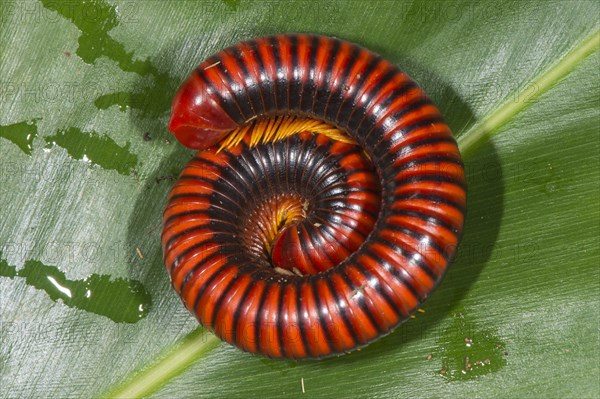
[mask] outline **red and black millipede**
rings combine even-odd
[[[343,40],[304,34],[291,34],[265,37],[240,43],[221,51],[200,64],[180,88],[174,100],[169,128],[182,144],[201,151],[186,165],[170,194],[164,214],[162,239],[165,263],[173,286],[187,308],[218,337],[244,350],[276,358],[320,358],[352,351],[390,332],[419,308],[442,278],[456,250],[462,232],[466,201],[466,187],[461,157],[455,141],[437,108],[405,73],[376,54]]]

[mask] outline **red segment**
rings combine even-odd
[[[256,353],[257,351],[257,339],[255,339],[255,329],[257,321],[259,301],[268,285],[263,281],[254,281],[246,300],[241,306],[239,314],[240,318],[235,325],[236,337],[236,341],[232,342],[245,351]]]
[[[344,279],[339,273],[332,273],[331,280],[335,291],[340,299],[337,304],[340,308],[340,312],[344,312],[353,332],[357,339],[356,345],[360,346],[365,344],[377,336],[377,332],[373,325],[366,321],[365,318],[367,317],[357,304],[356,302],[352,300],[353,292]]]
[[[382,264],[381,264],[371,257],[363,255],[357,258],[357,262],[371,275],[376,278],[377,284],[376,291],[382,304],[380,308],[381,313],[386,319],[387,328],[392,329],[399,321],[399,317],[405,318],[414,310],[418,303],[418,299],[402,281],[398,279]],[[397,311],[401,312],[398,315]]]
[[[285,349],[285,353],[288,358],[296,359],[305,358],[308,354],[306,349],[303,344],[302,337],[302,332],[300,326],[300,317],[299,310],[297,305],[298,301],[298,297],[300,294],[297,290],[295,285],[289,284],[284,287],[283,303],[281,316],[279,321],[282,325],[283,339],[282,345]]]
[[[278,284],[272,284],[268,286],[265,298],[262,305],[262,309],[258,316],[257,321],[259,326],[259,330],[257,339],[261,349],[266,356],[273,357],[281,357],[282,355],[281,342],[279,341],[278,330],[279,316],[278,303],[279,292],[282,288],[282,286]]]
[[[237,279],[234,286],[231,287],[224,299],[216,310],[214,317],[215,322],[213,326],[215,334],[221,337],[228,342],[234,342],[235,332],[234,318],[236,309],[240,306],[244,292],[251,283],[252,285],[252,279],[248,276],[241,276],[241,278]]]
[[[200,294],[200,289],[205,286],[208,280],[222,271],[227,259],[221,257],[216,257],[212,261],[206,262],[198,270],[194,270],[184,288],[180,293],[180,295],[185,305],[190,312],[194,312],[194,306]],[[203,322],[198,314],[195,314],[199,321]]]
[[[171,274],[172,284],[177,291],[180,291],[182,283],[188,274],[196,265],[201,263],[210,256],[219,252],[220,248],[219,244],[207,242],[214,234],[210,231],[204,231],[193,237],[188,237],[183,240],[177,240],[171,247],[166,249],[165,256],[165,264],[172,265]],[[197,246],[194,251],[186,251],[193,246]]]
[[[338,52],[335,56],[334,64],[331,71],[331,78],[329,84],[329,89],[330,93],[334,93],[337,89],[338,91],[343,81],[344,72],[349,66],[350,56],[352,52],[353,47],[350,43],[342,42]],[[345,90],[347,88],[341,88]]]
[[[300,323],[302,332],[305,336],[311,357],[317,358],[330,355],[332,352],[327,335],[321,324],[321,320],[319,311],[313,291],[312,284],[305,282],[301,285],[300,291],[300,295],[302,299],[300,313]]]
[[[197,318],[206,327],[214,332],[215,326],[211,324],[211,317],[214,311],[216,311],[217,301],[224,292],[231,281],[237,278],[237,268],[233,267],[223,267],[219,272],[217,276],[204,290],[204,294],[198,297],[198,302],[195,309]],[[194,306],[195,301],[193,302],[188,302],[188,306]]]
[[[392,250],[383,244],[379,243],[375,243],[372,247],[374,253],[389,263],[395,268],[397,273],[401,274],[404,280],[414,288],[422,297],[426,297],[428,293],[434,288],[434,282],[428,274],[422,269],[416,265],[412,265],[410,261],[404,257],[399,253]]]
[[[435,202],[418,198],[411,199],[406,199],[393,204],[392,209],[402,211],[412,211],[428,213],[437,218],[448,223],[458,230],[460,231],[464,222],[464,215],[462,211],[450,205],[439,202]]]

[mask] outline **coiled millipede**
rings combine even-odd
[[[243,42],[217,53],[199,65],[179,89],[173,103],[169,128],[181,143],[200,152],[186,165],[171,191],[164,214],[162,240],[165,264],[176,292],[200,323],[224,340],[246,351],[277,358],[319,358],[352,351],[390,332],[419,308],[442,278],[456,250],[463,227],[466,198],[466,188],[461,156],[451,132],[421,88],[396,66],[366,49],[339,39],[301,34],[268,36]]]

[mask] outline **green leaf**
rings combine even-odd
[[[356,397],[597,397],[600,393],[600,271],[599,5],[593,1],[505,1],[490,3],[474,1],[300,1],[295,3],[258,1],[127,1],[97,0],[78,3],[44,0],[0,3],[0,146],[3,156],[0,173],[0,397],[92,397],[96,396],[211,397]],[[275,361],[247,354],[220,342],[197,326],[169,285],[160,248],[160,219],[170,184],[192,153],[175,142],[166,129],[169,105],[176,88],[194,66],[213,53],[240,40],[271,33],[296,31],[320,33],[353,41],[382,54],[413,76],[438,104],[459,141],[467,169],[469,195],[466,228],[457,258],[442,284],[417,315],[388,336],[354,354],[321,361]]]

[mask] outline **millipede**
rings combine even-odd
[[[176,293],[201,324],[223,340],[243,350],[274,358],[321,358],[351,352],[387,334],[417,311],[441,280],[454,255],[462,233],[466,206],[466,185],[462,160],[454,137],[434,104],[410,77],[384,58],[359,46],[340,39],[306,34],[281,34],[245,41],[221,51],[202,62],[179,88],[173,101],[169,128],[181,144],[198,151],[182,171],[171,190],[164,213],[162,239],[165,265]]]

